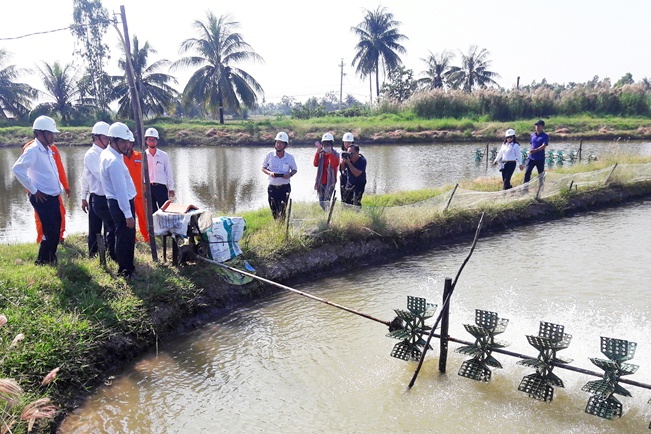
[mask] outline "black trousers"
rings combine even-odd
[[[342,202],[348,204],[357,206],[361,206],[361,202],[365,189],[365,183],[360,185],[348,185],[342,188]]]
[[[291,188],[290,184],[278,185],[280,186],[268,185],[268,199],[271,211],[274,219],[278,219],[285,220],[285,214],[289,196],[291,192]]]
[[[40,244],[37,262],[39,264],[53,264],[57,262],[56,254],[59,242],[62,219],[60,209],[59,195],[54,196],[46,195],[44,202],[37,202],[35,196],[30,194],[29,198],[30,202],[38,215],[42,225],[43,234],[43,238]]]
[[[150,188],[152,200],[152,209],[153,207],[152,213],[163,206],[165,202],[169,199],[168,190],[167,186],[163,184],[150,184]]]
[[[524,183],[530,182],[532,172],[534,167],[537,169],[538,176],[544,172],[544,166],[545,162],[544,159],[540,160],[536,160],[528,159],[526,165],[526,169],[524,179]]]
[[[512,188],[511,179],[516,167],[516,161],[506,161],[502,170],[503,190],[507,190]]]
[[[117,199],[108,199],[108,204],[115,227],[115,252],[117,257],[118,269],[118,273],[127,277],[131,276],[135,269],[134,258],[136,228],[128,228],[126,224],[126,219],[122,211],[119,207]],[[130,199],[130,206],[132,214],[135,217],[134,200]]]
[[[117,262],[117,258],[115,248],[115,225],[108,204],[106,196],[102,196],[91,194],[91,203],[89,207],[89,252],[92,257],[97,251],[97,245],[96,234],[101,232],[103,225],[104,231],[104,243],[107,249],[110,258]],[[97,222],[91,223],[91,210],[101,221],[98,226]]]

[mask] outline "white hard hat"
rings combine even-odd
[[[344,142],[354,142],[354,137],[352,133],[348,132],[344,134],[342,140]]]
[[[45,116],[40,116],[35,119],[33,126],[33,130],[49,131],[55,133],[60,132],[57,130],[55,121],[51,117]]]
[[[505,137],[515,136],[516,134],[515,130],[513,129],[507,129],[505,133]]]
[[[125,140],[130,141],[130,138],[134,136],[129,129],[128,126],[120,122],[116,122],[111,125],[108,131],[108,136],[113,138],[117,138]]]
[[[145,132],[144,136],[147,137],[155,137],[153,138],[159,139],[159,135],[158,131],[154,128],[148,128]]]
[[[95,124],[92,129],[92,134],[95,135],[103,135],[108,136],[109,129],[110,127],[108,123],[101,121]]]
[[[330,133],[324,133],[322,137],[322,141],[334,141],[334,138],[332,134]]]
[[[283,132],[278,132],[275,138],[276,141],[281,141],[287,143],[289,142],[289,139],[287,133]]]
[[[128,136],[129,134],[129,139],[127,139],[131,142],[135,142],[135,138],[132,132],[129,129]]]

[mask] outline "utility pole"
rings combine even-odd
[[[343,87],[343,79],[344,75],[343,68],[345,65],[342,57],[341,62],[340,64],[339,64],[341,72],[340,75],[340,97],[338,110],[341,110],[342,103]]]
[[[120,31],[116,23],[115,27],[123,45],[126,56],[125,63],[133,107],[134,119],[136,127],[136,144],[140,144],[140,148],[142,152],[142,166],[144,183],[145,205],[145,210],[147,217],[147,224],[150,237],[150,245],[153,261],[158,262],[156,243],[153,228],[153,223],[152,210],[153,206],[150,193],[149,174],[147,164],[146,147],[142,141],[144,134],[144,127],[142,117],[142,111],[140,103],[139,90],[139,83],[136,83],[131,58],[131,50],[125,8],[121,4],[120,13],[124,35]]]

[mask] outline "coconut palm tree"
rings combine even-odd
[[[77,76],[76,72],[71,64],[61,65],[57,60],[50,64],[44,61],[42,67],[37,67],[40,74],[45,90],[44,94],[55,101],[51,102],[45,102],[38,105],[32,110],[31,115],[32,118],[42,115],[58,115],[64,124],[68,124],[73,120],[81,116],[85,110],[79,103],[80,92],[77,83]]]
[[[450,84],[456,88],[462,88],[464,92],[471,92],[475,86],[484,87],[491,85],[499,86],[493,79],[500,78],[499,74],[488,70],[492,62],[488,58],[490,53],[485,49],[480,49],[475,45],[470,45],[467,55],[461,52],[462,67],[452,66],[448,75]]]
[[[141,108],[144,115],[163,115],[173,107],[179,96],[177,91],[170,84],[177,84],[176,78],[168,74],[157,71],[170,65],[170,61],[163,59],[148,65],[149,56],[158,52],[146,42],[141,48],[138,38],[133,36],[131,59],[135,81],[138,87]],[[126,59],[121,59],[117,64],[125,74],[111,78],[114,84],[110,99],[112,101],[118,100],[118,116],[125,118],[134,119],[132,104],[132,99],[126,72],[127,68]]]
[[[445,49],[443,52],[434,54],[429,50],[429,56],[420,59],[427,64],[427,69],[421,73],[422,78],[418,80],[418,84],[423,88],[427,90],[442,88],[446,85],[451,66],[450,62],[451,62],[455,55]]]
[[[203,104],[215,117],[218,112],[220,124],[224,124],[224,108],[232,110],[239,113],[243,105],[247,107],[254,107],[258,100],[258,94],[263,94],[263,90],[259,83],[247,72],[235,66],[239,62],[249,60],[264,62],[262,57],[258,55],[236,30],[239,26],[238,22],[232,20],[229,15],[215,16],[212,12],[208,12],[206,21],[202,22],[198,20],[193,23],[199,37],[185,40],[181,45],[182,53],[194,50],[198,55],[183,58],[174,63],[173,67],[200,67],[193,74],[184,89],[183,96],[186,101],[192,100]]]
[[[17,68],[15,65],[8,65],[10,57],[9,53],[4,49],[0,49],[0,119],[6,119],[10,117],[23,118],[27,117],[31,103],[31,100],[37,97],[38,92],[29,85],[22,83],[16,83],[15,80],[26,70]]]
[[[399,54],[404,54],[407,50],[399,43],[409,38],[399,33],[398,27],[401,23],[395,20],[392,13],[386,11],[385,7],[379,7],[373,11],[367,10],[363,21],[356,27],[350,29],[360,39],[355,48],[357,52],[352,62],[353,66],[357,65],[356,72],[363,77],[370,76],[374,71],[376,84],[376,96],[379,96],[380,87],[379,82],[379,70],[382,65],[385,74],[394,70],[402,64]]]

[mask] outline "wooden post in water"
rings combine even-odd
[[[145,208],[148,230],[150,237],[150,245],[153,261],[158,262],[157,250],[153,224],[153,209],[150,191],[148,164],[146,152],[146,146],[143,142],[144,134],[144,127],[142,119],[142,109],[140,104],[139,89],[139,83],[136,83],[132,62],[129,36],[125,10],[124,5],[120,5],[121,20],[123,25],[124,38],[120,33],[116,26],[124,48],[126,60],[126,73],[129,84],[132,107],[136,129],[135,140],[136,138],[136,145],[140,144],[142,156],[142,170],[144,182]]]
[[[487,171],[489,163],[488,164],[489,156],[489,142],[487,142],[486,145],[486,149],[485,153],[486,159],[486,163],[485,167],[486,171]]]
[[[580,164],[582,157],[582,145],[583,139],[581,139],[580,142],[578,154],[578,160]]]
[[[452,279],[446,277],[443,295],[442,314],[441,318],[440,341],[440,347],[439,370],[441,373],[445,373],[446,369],[448,349],[449,311],[449,302],[446,303],[452,291]]]

